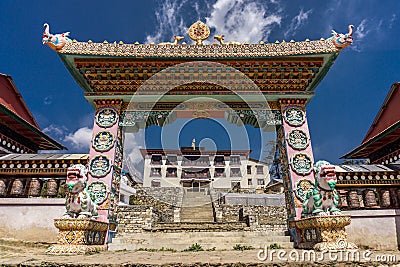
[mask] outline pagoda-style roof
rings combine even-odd
[[[129,102],[133,94],[137,94],[138,88],[147,83],[147,88],[139,93],[146,95],[155,95],[163,93],[168,88],[166,95],[173,95],[173,98],[166,98],[158,100],[168,102],[174,100],[178,102],[186,100],[185,95],[209,95],[215,99],[225,101],[240,101],[240,97],[234,98],[236,91],[251,94],[250,90],[236,75],[232,69],[245,74],[259,89],[268,101],[275,101],[280,98],[301,98],[309,100],[314,94],[314,90],[317,85],[324,77],[338,55],[341,49],[352,42],[352,29],[347,35],[336,35],[343,37],[344,43],[338,44],[333,37],[328,39],[283,42],[253,44],[233,42],[225,43],[223,35],[213,37],[219,42],[211,44],[202,43],[208,38],[209,30],[204,23],[196,22],[189,29],[189,37],[196,42],[192,44],[179,43],[184,38],[176,35],[174,43],[147,44],[115,42],[111,43],[105,41],[101,43],[72,41],[66,38],[67,34],[51,35],[47,23],[43,41],[56,51],[74,78],[85,92],[85,96],[91,104],[96,98],[119,98]],[[230,80],[229,87],[210,82],[209,79]],[[166,69],[173,70],[163,74],[162,78],[154,81],[150,78]],[[175,86],[173,82],[177,78],[181,78],[187,82]],[[138,102],[154,101],[143,96]],[[198,73],[207,73],[207,79],[199,77]],[[211,67],[205,62],[221,63]],[[235,88],[233,93],[230,88]]]
[[[0,74],[0,122],[1,120],[0,129],[2,134],[10,139],[14,140],[33,151],[42,150],[58,150],[65,149],[65,147],[41,131],[37,123],[26,104],[12,79],[10,75]]]
[[[398,82],[393,84],[377,115],[362,142],[363,143],[342,157],[345,158],[350,158],[354,159],[361,158],[371,158],[371,155],[386,146],[400,140],[400,111],[399,107],[400,99],[400,83]]]

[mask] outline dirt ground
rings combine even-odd
[[[187,252],[155,251],[156,252],[142,251],[108,251],[86,255],[60,256],[62,255],[48,255],[45,253],[50,244],[19,241],[14,239],[0,239],[0,266],[112,266],[318,266],[400,266],[400,251],[376,251],[366,254],[367,258],[362,256],[365,251],[360,254],[362,259],[358,262],[353,259],[346,261],[332,258],[332,255],[324,255],[324,259],[320,261],[321,254],[316,254],[316,259],[319,263],[307,260],[301,260],[301,256],[296,262],[294,252],[290,250],[276,250],[271,259],[271,250],[267,251],[268,259],[262,259],[266,255],[262,253],[259,255],[259,249],[240,251],[233,250],[229,251],[209,251]],[[381,258],[377,260],[376,256],[381,255]],[[278,260],[278,252],[282,254]],[[301,254],[301,250],[296,251]],[[258,257],[261,256],[261,261]]]

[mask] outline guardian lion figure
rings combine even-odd
[[[96,217],[98,216],[96,204],[92,201],[91,196],[87,189],[87,169],[84,165],[80,164],[75,164],[67,169],[67,176],[66,185],[67,189],[66,200],[66,212],[63,216],[63,218],[79,218],[77,219],[86,218]]]
[[[314,187],[309,190],[306,194],[305,199],[303,205],[302,217],[316,216],[337,215],[341,214],[341,210],[337,208],[339,201],[339,196],[337,191],[335,188],[337,181],[335,167],[326,161],[319,161],[314,164],[315,178],[315,182]]]

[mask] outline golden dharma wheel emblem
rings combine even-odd
[[[204,40],[208,38],[210,34],[210,29],[207,25],[200,21],[198,21],[193,24],[190,27],[188,31],[188,34],[191,39],[195,41],[199,45],[201,45],[203,41]]]

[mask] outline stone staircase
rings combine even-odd
[[[109,245],[109,249],[114,251],[123,250],[154,249],[173,249],[181,251],[196,243],[202,246],[203,249],[232,250],[235,245],[250,246],[256,249],[263,248],[272,244],[276,244],[282,248],[293,248],[293,244],[290,240],[290,237],[286,235],[285,231],[276,230],[254,231],[243,222],[215,223],[214,218],[211,197],[203,192],[187,192],[183,197],[180,215],[180,222],[174,222],[167,223],[157,222],[150,228],[143,228],[142,232],[128,233],[119,233],[112,241]]]
[[[160,232],[146,232],[126,234],[120,237],[113,238],[112,243],[109,244],[109,249],[114,251],[123,250],[154,249],[174,249],[180,251],[188,248],[193,244],[197,243],[202,246],[203,249],[232,250],[235,245],[251,246],[256,249],[263,248],[272,244],[276,244],[282,248],[293,248],[293,244],[290,240],[290,237],[285,235],[285,232],[279,231],[266,231],[262,232],[242,231],[227,231],[191,232]]]
[[[165,223],[159,222],[149,229],[145,229],[145,231],[156,232],[208,232],[212,231],[216,232],[233,231],[244,231],[248,228],[245,222],[240,222],[219,223],[211,222],[191,222],[169,223]]]
[[[181,210],[180,215],[180,222],[197,223],[210,222],[214,222],[214,218],[211,197],[203,192],[187,192],[183,197]]]

